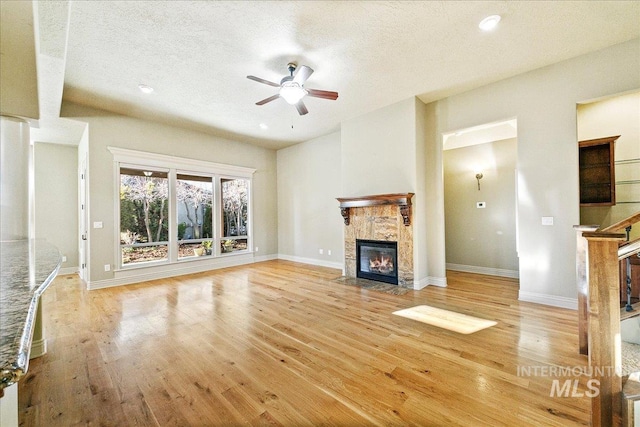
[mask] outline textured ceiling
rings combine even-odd
[[[137,117],[154,119],[276,149],[338,130],[341,122],[412,96],[428,102],[640,36],[640,2],[592,1],[534,1],[530,2],[434,1],[417,2],[363,1],[227,1],[223,2],[149,1],[82,1],[70,2],[63,99]],[[309,114],[300,117],[294,108],[280,99],[260,107],[254,103],[275,93],[278,89],[246,79],[249,73],[277,83],[287,73],[286,64],[292,61],[312,67],[315,71],[305,86],[340,92],[336,101],[305,97]],[[50,13],[40,9],[40,31],[49,38],[58,36],[65,13]],[[479,20],[491,14],[502,14],[502,21],[494,31],[485,33],[478,29]],[[43,42],[54,57],[60,55],[60,45]],[[156,89],[148,96],[137,90],[140,82]],[[259,128],[263,122],[269,129]]]

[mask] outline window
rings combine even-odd
[[[179,259],[195,256],[212,255],[213,222],[212,215],[213,193],[213,182],[212,177],[206,177],[184,174],[178,174],[176,184],[177,214],[177,239],[179,243],[178,255]]]
[[[221,179],[221,196],[222,218],[222,233],[223,239],[220,246],[222,252],[227,253],[247,249],[248,241],[246,237],[248,233],[247,227],[248,209],[248,181],[244,179]]]
[[[251,244],[251,211],[250,200],[251,180],[254,169],[141,152],[113,147],[108,148],[113,153],[118,177],[119,201],[117,218],[119,225],[119,249],[120,267],[148,266],[167,263],[199,260],[250,252]]]
[[[122,265],[126,265],[144,262],[168,260],[168,185],[167,172],[125,168],[120,170],[120,231],[121,261]]]

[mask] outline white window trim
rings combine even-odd
[[[235,178],[247,178],[251,179],[257,169],[206,161],[141,151],[127,149],[118,147],[108,146],[107,148],[112,154],[115,162],[141,164],[147,166],[206,173],[220,175],[228,175]]]
[[[176,208],[174,201],[176,175],[180,173],[201,173],[214,179],[214,197],[221,195],[219,185],[220,179],[233,179],[240,178],[247,179],[249,187],[248,225],[247,250],[224,254],[219,253],[219,247],[214,251],[214,259],[223,257],[246,254],[252,252],[253,228],[252,210],[253,198],[253,175],[257,169],[219,163],[128,149],[118,147],[108,146],[107,148],[113,155],[115,177],[120,177],[120,167],[147,168],[156,170],[168,171],[169,187],[169,218],[175,218]],[[177,234],[177,225],[169,221],[169,230],[168,261],[154,261],[126,266],[122,265],[120,241],[120,202],[115,202],[114,206],[115,242],[115,249],[116,271],[124,271],[136,269],[165,266],[202,260],[188,259],[178,259],[170,237]],[[120,188],[119,184],[115,186],[114,201],[118,201],[120,194]],[[215,212],[214,227],[219,225],[221,212]],[[215,236],[213,241],[220,240],[226,236]]]

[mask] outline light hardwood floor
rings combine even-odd
[[[553,380],[578,379],[578,392],[587,392],[586,377],[518,376],[518,367],[586,367],[587,358],[578,354],[577,312],[517,301],[516,280],[448,271],[448,288],[430,287],[398,296],[335,283],[340,271],[279,260],[102,290],[85,291],[76,276],[59,276],[42,297],[49,353],[33,361],[19,388],[19,413],[21,426],[109,425],[114,426],[222,426],[245,425],[319,426],[408,425],[433,426],[559,426],[588,425],[590,406],[588,397],[550,397]],[[423,304],[499,321],[497,325],[470,335],[461,335],[397,316],[392,311]]]

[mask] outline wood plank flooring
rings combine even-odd
[[[567,378],[538,375],[519,375],[519,367],[587,367],[587,358],[578,354],[577,312],[517,301],[518,288],[516,280],[448,271],[448,288],[431,287],[399,296],[336,283],[340,271],[279,260],[108,289],[86,291],[76,276],[60,276],[42,296],[49,353],[33,361],[19,388],[19,414],[21,426],[64,426],[87,425],[114,426],[365,426],[572,426],[589,424],[590,403],[588,397],[550,397],[553,380],[578,380],[578,393],[587,391],[585,376]],[[393,311],[423,304],[497,321],[498,325],[467,336],[392,315]]]

